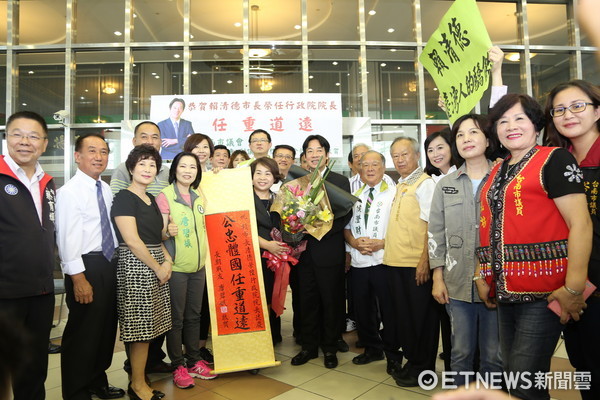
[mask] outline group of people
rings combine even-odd
[[[578,371],[591,373],[590,389],[581,392],[585,399],[598,398],[600,348],[594,336],[600,322],[599,291],[583,298],[586,281],[600,285],[600,225],[597,212],[600,158],[600,89],[586,81],[577,80],[560,84],[550,92],[544,109],[530,96],[507,93],[494,104],[488,116],[470,114],[460,117],[448,132],[434,133],[425,141],[426,169],[419,167],[421,147],[415,139],[401,136],[392,142],[389,153],[399,177],[397,183],[386,174],[386,156],[361,144],[354,146],[348,160],[357,173],[349,179],[330,171],[325,182],[359,198],[350,212],[335,211],[332,229],[320,240],[307,236],[306,247],[290,274],[295,336],[302,349],[290,362],[296,367],[318,357],[321,348],[325,368],[336,368],[345,325],[345,279],[354,300],[351,305],[364,352],[352,360],[358,366],[387,358],[387,371],[401,387],[417,386],[420,373],[435,369],[441,318],[449,319],[449,368],[456,371],[548,373],[554,348],[562,331],[571,363]],[[10,374],[15,399],[44,398],[48,339],[54,311],[53,280],[55,237],[65,279],[69,316],[63,336],[61,362],[64,399],[120,398],[126,391],[109,385],[106,372],[111,363],[117,324],[129,358],[125,367],[132,379],[127,391],[131,399],[158,400],[165,395],[149,386],[146,372],[172,372],[174,384],[180,388],[194,387],[194,378],[213,379],[211,353],[206,347],[209,322],[205,269],[207,245],[204,211],[207,200],[199,187],[203,173],[216,173],[226,168],[250,166],[260,248],[278,256],[287,251],[284,243],[271,237],[272,229],[280,227],[279,216],[269,210],[279,186],[292,179],[289,172],[296,159],[296,149],[284,144],[273,147],[268,131],[257,129],[248,138],[253,157],[215,145],[206,134],[190,133],[168,168],[162,161],[160,150],[165,145],[159,125],[146,120],[135,127],[133,148],[126,161],[115,169],[109,185],[100,178],[108,164],[109,148],[102,134],[79,136],[75,143],[76,174],[56,193],[52,179],[37,162],[47,145],[47,127],[41,115],[23,110],[9,117],[6,130],[8,155],[0,159],[0,220],[2,224],[0,283],[0,313],[23,338],[28,353]],[[329,141],[319,134],[306,137],[302,147],[307,170],[324,173],[329,156]],[[548,399],[547,388],[516,384],[510,393],[522,399]],[[279,317],[270,309],[269,318],[274,345],[282,341]],[[263,275],[267,303],[272,296],[274,275],[263,260]],[[161,347],[165,338],[170,364],[165,363]],[[465,384],[465,376],[457,375],[455,384]],[[547,308],[555,300],[557,312]]]

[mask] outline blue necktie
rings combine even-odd
[[[178,126],[179,126],[178,122],[174,122],[174,127],[176,135],[178,132]]]
[[[97,190],[97,198],[100,214],[101,223],[102,243],[102,252],[106,259],[110,261],[114,255],[115,249],[110,222],[108,215],[106,206],[102,192],[101,182],[97,180],[96,184]]]

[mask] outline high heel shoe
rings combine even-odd
[[[130,396],[130,400],[143,400],[132,388],[130,382],[128,386],[127,393]],[[150,400],[159,400],[163,398],[165,394],[156,390],[153,390],[153,395]],[[163,395],[162,396],[161,398],[157,393],[157,392]]]

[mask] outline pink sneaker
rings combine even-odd
[[[216,378],[219,375],[212,374],[211,369],[204,360],[200,360],[192,367],[188,369],[189,375],[195,378],[199,378],[201,379],[208,380]]]
[[[190,375],[187,368],[180,364],[173,373],[173,382],[178,388],[185,389],[191,388],[195,386],[194,380]]]

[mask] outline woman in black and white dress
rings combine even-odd
[[[168,282],[171,275],[173,262],[162,244],[162,237],[163,218],[153,196],[146,192],[147,186],[153,182],[161,164],[161,157],[153,147],[148,145],[142,145],[134,148],[129,155],[125,164],[132,178],[129,188],[120,191],[115,197],[111,213],[120,245],[117,272],[117,302],[121,341],[130,343],[130,357],[132,372],[128,393],[131,399],[158,400],[160,393],[151,389],[146,383],[144,373],[148,352],[149,341],[167,332],[171,328],[170,297]]]

